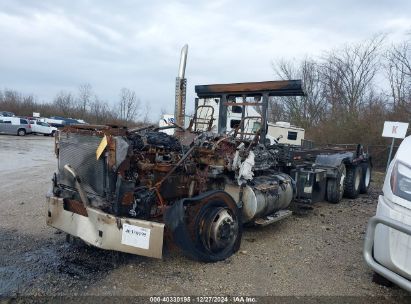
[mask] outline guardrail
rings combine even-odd
[[[411,236],[411,226],[405,224],[401,222],[391,219],[387,217],[379,216],[373,216],[369,221],[367,226],[367,230],[364,243],[363,257],[368,265],[370,267],[376,272],[395,284],[411,293],[411,281],[399,275],[391,270],[380,264],[374,259],[373,252],[374,239],[375,235],[375,231],[377,224],[382,224]]]

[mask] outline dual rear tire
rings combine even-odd
[[[360,193],[367,193],[370,185],[371,177],[371,166],[369,162],[365,162],[357,165],[347,166],[344,163],[339,166],[336,178],[329,179],[327,182],[327,200],[331,203],[335,204],[340,202],[343,196],[348,198],[353,199],[357,198]]]
[[[360,193],[363,194],[368,193],[369,188],[371,180],[371,176],[372,168],[370,163],[368,162],[364,163],[362,163],[360,164],[362,171],[362,176],[360,186]]]
[[[339,203],[342,199],[344,193],[344,189],[345,181],[347,173],[346,170],[346,166],[342,163],[338,168],[338,170],[336,178],[330,179],[328,179],[327,184],[327,201],[331,203],[335,204]]]
[[[360,186],[362,178],[362,170],[361,166],[356,165],[354,166],[350,166],[347,170],[347,175],[345,180],[344,191],[344,196],[348,198],[354,199],[359,196],[360,190]]]

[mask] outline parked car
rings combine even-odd
[[[65,124],[63,120],[48,118],[40,118],[36,120],[47,123],[52,127],[61,128],[65,126]]]
[[[58,128],[62,128],[67,125],[75,125],[80,124],[84,124],[86,123],[82,120],[77,120],[69,118],[66,118],[58,116],[53,116],[49,118],[40,118],[36,120],[38,120],[49,124],[50,126]]]
[[[83,124],[80,121],[72,118],[68,118],[57,116],[53,116],[49,118],[56,120],[60,120],[63,121],[63,125],[72,125]]]
[[[15,116],[15,114],[11,112],[5,111],[0,111],[0,117],[11,117]]]
[[[0,117],[0,133],[5,134],[24,136],[28,134],[32,133],[32,129],[29,120],[23,118],[15,117]]]
[[[58,128],[50,126],[48,123],[37,120],[30,120],[31,125],[32,129],[32,132],[38,134],[42,134],[51,136],[55,136],[54,135]]]
[[[384,278],[389,281],[411,292],[411,135],[404,139],[399,148],[387,171],[383,187],[383,194],[379,196],[376,215],[369,220],[364,247],[364,257],[367,263],[375,272],[374,281],[383,281]]]

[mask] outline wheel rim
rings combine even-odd
[[[367,188],[368,188],[368,187],[370,183],[371,175],[371,171],[369,167],[367,167],[365,177],[365,183],[364,183]]]
[[[203,226],[200,232],[201,238],[204,245],[209,251],[214,252],[219,252],[230,246],[235,242],[238,232],[238,223],[234,219],[232,215],[229,210],[221,207],[216,209],[211,209],[204,217]]]
[[[345,165],[341,171],[341,174],[339,188],[340,198],[342,198],[344,190],[344,185],[346,173],[346,170]]]
[[[356,190],[359,189],[360,184],[361,180],[361,177],[360,170],[357,170],[355,173],[355,188]]]

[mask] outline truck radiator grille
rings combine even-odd
[[[82,135],[73,133],[61,133],[59,143],[58,176],[58,183],[70,187],[74,188],[74,183],[73,178],[69,173],[64,170],[64,166],[68,164],[75,169],[80,178],[85,191],[92,195],[104,196],[105,180],[105,165],[104,156],[102,155],[99,160],[96,160],[96,150],[100,143],[102,138],[95,136]]]

